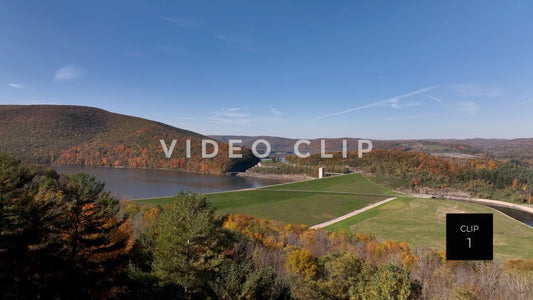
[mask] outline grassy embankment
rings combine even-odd
[[[369,181],[359,173],[341,176],[329,177],[324,179],[278,185],[259,189],[209,194],[207,196],[217,210],[222,213],[231,213],[246,214],[261,218],[277,220],[282,222],[312,225],[317,224],[361,208],[367,205],[387,198],[396,193]],[[156,204],[163,205],[171,201],[172,197],[137,200],[140,204]]]
[[[495,259],[525,258],[533,260],[533,228],[519,222],[505,215],[494,209],[480,205],[456,201],[436,199],[424,199],[401,197],[393,201],[367,211],[327,227],[326,230],[353,232],[370,232],[380,239],[387,240],[406,241],[411,247],[428,247],[436,249],[445,249],[446,230],[445,225],[446,213],[494,213],[494,243],[494,249]]]
[[[475,204],[456,201],[433,199],[418,199],[399,195],[396,200],[372,209],[327,227],[325,230],[353,232],[368,232],[374,234],[380,240],[406,241],[412,247],[430,247],[436,249],[445,249],[445,213],[494,213],[494,251],[496,259],[525,258],[533,259],[533,228],[512,219],[491,208]],[[219,212],[246,214],[261,218],[276,220],[283,222],[313,225],[334,218],[396,194],[392,191],[368,180],[359,173],[316,180],[278,185],[254,190],[240,191],[211,194],[207,195]],[[143,204],[165,204],[171,201],[172,197],[141,200],[137,200]]]

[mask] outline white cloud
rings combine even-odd
[[[219,112],[214,115],[219,116],[223,116],[228,117],[241,118],[250,117],[250,115],[242,113],[228,112]]]
[[[281,116],[282,113],[275,107],[270,107],[270,111],[275,115],[277,116]]]
[[[379,106],[384,106],[393,108],[397,109],[403,107],[421,105],[416,102],[411,102],[404,104],[400,104],[400,100],[411,97],[417,95],[425,93],[436,88],[438,86],[429,86],[424,88],[413,91],[403,94],[390,98],[360,106],[334,113],[327,114],[320,117],[321,118],[325,118],[333,116],[340,115],[369,108]]]
[[[75,79],[81,77],[83,74],[83,70],[81,67],[71,64],[62,67],[55,72],[54,79],[56,81],[66,81]]]
[[[470,114],[474,114],[479,110],[479,106],[475,103],[471,101],[466,101],[464,102],[459,102],[456,104],[452,106],[452,109],[458,112],[460,112]]]
[[[243,39],[239,38],[239,39],[219,34],[214,34],[213,37],[217,39],[225,42],[229,45],[238,49],[245,51],[253,52],[257,52],[257,49],[250,47],[250,41]]]
[[[481,85],[469,84],[455,84],[450,86],[451,90],[462,96],[469,97],[498,97],[503,95],[503,89],[498,87],[494,87]]]
[[[234,107],[235,108],[230,108],[215,112],[213,112],[213,116],[208,118],[209,122],[211,123],[231,125],[244,125],[249,123],[252,121],[250,115],[242,112],[240,108]]]
[[[14,88],[18,89],[22,89],[24,86],[24,85],[17,83],[8,83],[8,85]]]
[[[249,119],[234,119],[224,118],[214,117],[210,117],[209,119],[211,123],[221,124],[236,125],[243,125],[248,124],[252,121]]]
[[[201,22],[197,20],[189,18],[185,18],[177,17],[173,18],[167,17],[161,17],[162,20],[173,24],[179,27],[186,28],[196,28],[200,26]]]
[[[217,39],[228,42],[233,43],[239,42],[236,39],[230,38],[229,37],[218,34],[216,34],[212,35]]]
[[[214,112],[215,116],[218,116],[234,118],[246,118],[251,116],[248,114],[243,113],[239,112],[240,110],[240,108],[229,108],[231,109],[222,110],[224,111]]]
[[[393,108],[398,109],[400,107],[398,101],[399,103],[398,99],[391,99],[389,100],[384,102],[385,105],[390,107]]]

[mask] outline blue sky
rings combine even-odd
[[[95,106],[114,112],[139,116],[205,134],[270,135],[300,138],[335,137],[362,137],[378,139],[431,138],[502,138],[533,137],[533,37],[533,2],[528,1],[167,1],[61,1],[7,1],[0,2],[0,104],[66,104]]]

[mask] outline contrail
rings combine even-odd
[[[439,103],[442,103],[442,100],[438,98],[431,95],[428,95],[428,97]]]
[[[390,98],[375,102],[342,111],[328,114],[320,116],[319,118],[325,118],[333,116],[345,114],[350,112],[357,111],[365,109],[376,106],[380,106],[384,105],[388,103],[396,103],[400,100],[403,99],[420,94],[421,94],[436,88],[438,86],[430,86],[420,89],[403,94]]]

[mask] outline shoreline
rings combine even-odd
[[[43,166],[47,166],[52,168],[57,167],[78,167],[97,168],[118,169],[122,169],[145,170],[160,170],[176,172],[185,173],[189,173],[203,175],[227,176],[232,176],[231,173],[214,173],[194,171],[183,169],[159,168],[141,167],[118,166],[108,166],[86,165],[72,165],[46,164]]]
[[[312,179],[316,179],[316,177],[312,177],[307,175],[293,174],[274,174],[268,173],[246,172],[239,172],[234,175],[236,176],[247,177],[256,178],[271,179],[288,180],[292,182],[297,182],[304,181]]]
[[[158,168],[142,167],[114,166],[106,166],[84,165],[71,165],[49,164],[44,165],[52,168],[57,167],[81,167],[94,168],[117,169],[122,169],[145,170],[160,170],[176,172],[181,173],[188,173],[211,176],[209,175],[218,176],[235,176],[255,178],[287,180],[291,182],[296,182],[308,180],[317,178],[312,176],[297,174],[274,174],[268,173],[246,172],[238,172],[214,173],[194,171],[183,169]]]

